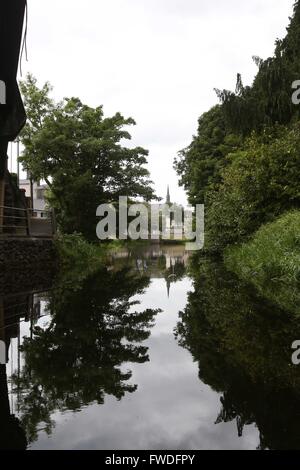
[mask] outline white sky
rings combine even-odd
[[[265,58],[273,54],[275,38],[284,36],[294,0],[80,0],[28,0],[29,8],[28,42],[29,62],[23,62],[23,74],[30,70],[41,83],[49,79],[54,87],[54,97],[58,100],[66,96],[77,96],[84,102],[92,106],[103,104],[106,116],[119,111],[126,117],[133,117],[138,125],[131,129],[134,145],[140,145],[150,150],[149,169],[159,195],[165,197],[167,184],[170,184],[172,200],[185,203],[184,191],[177,186],[177,176],[172,167],[175,154],[191,142],[192,135],[196,133],[198,116],[218,102],[213,87],[234,89],[237,71],[241,73],[245,84],[250,84],[257,69],[251,58],[253,54]]]

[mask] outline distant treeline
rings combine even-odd
[[[191,204],[206,204],[206,249],[211,252],[222,252],[226,246],[246,241],[264,224],[272,221],[287,211],[300,208],[300,105],[296,105],[291,98],[296,91],[291,87],[295,81],[300,80],[300,2],[296,1],[285,39],[277,39],[274,56],[265,60],[258,57],[253,58],[259,69],[252,86],[243,86],[242,76],[238,73],[236,91],[216,90],[220,103],[200,117],[197,134],[187,148],[181,151],[175,161],[175,168],[186,191]]]

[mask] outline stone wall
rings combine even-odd
[[[56,270],[57,264],[57,255],[53,240],[47,239],[0,239],[0,293],[7,292],[13,287],[14,292],[19,289],[23,291],[29,288],[34,288],[41,287],[49,283],[49,281],[53,276]]]

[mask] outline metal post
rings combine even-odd
[[[51,214],[50,212],[51,216],[52,233],[53,237],[57,232],[57,228],[56,217],[55,211],[52,207]]]
[[[10,161],[11,159],[10,164],[10,173],[13,173],[13,144],[14,143],[10,142]]]
[[[27,234],[29,238],[31,235],[31,209],[27,209],[26,211],[27,223]]]
[[[32,212],[34,211],[33,196],[33,181],[31,173],[30,174],[30,196],[31,206]]]

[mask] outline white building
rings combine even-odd
[[[49,187],[45,184],[42,184],[39,182],[32,181],[33,205],[33,212],[34,216],[42,218],[46,216],[47,209],[46,206],[45,193]],[[21,190],[25,190],[25,196],[30,199],[31,197],[31,184],[30,179],[21,179],[19,182],[19,187]]]

